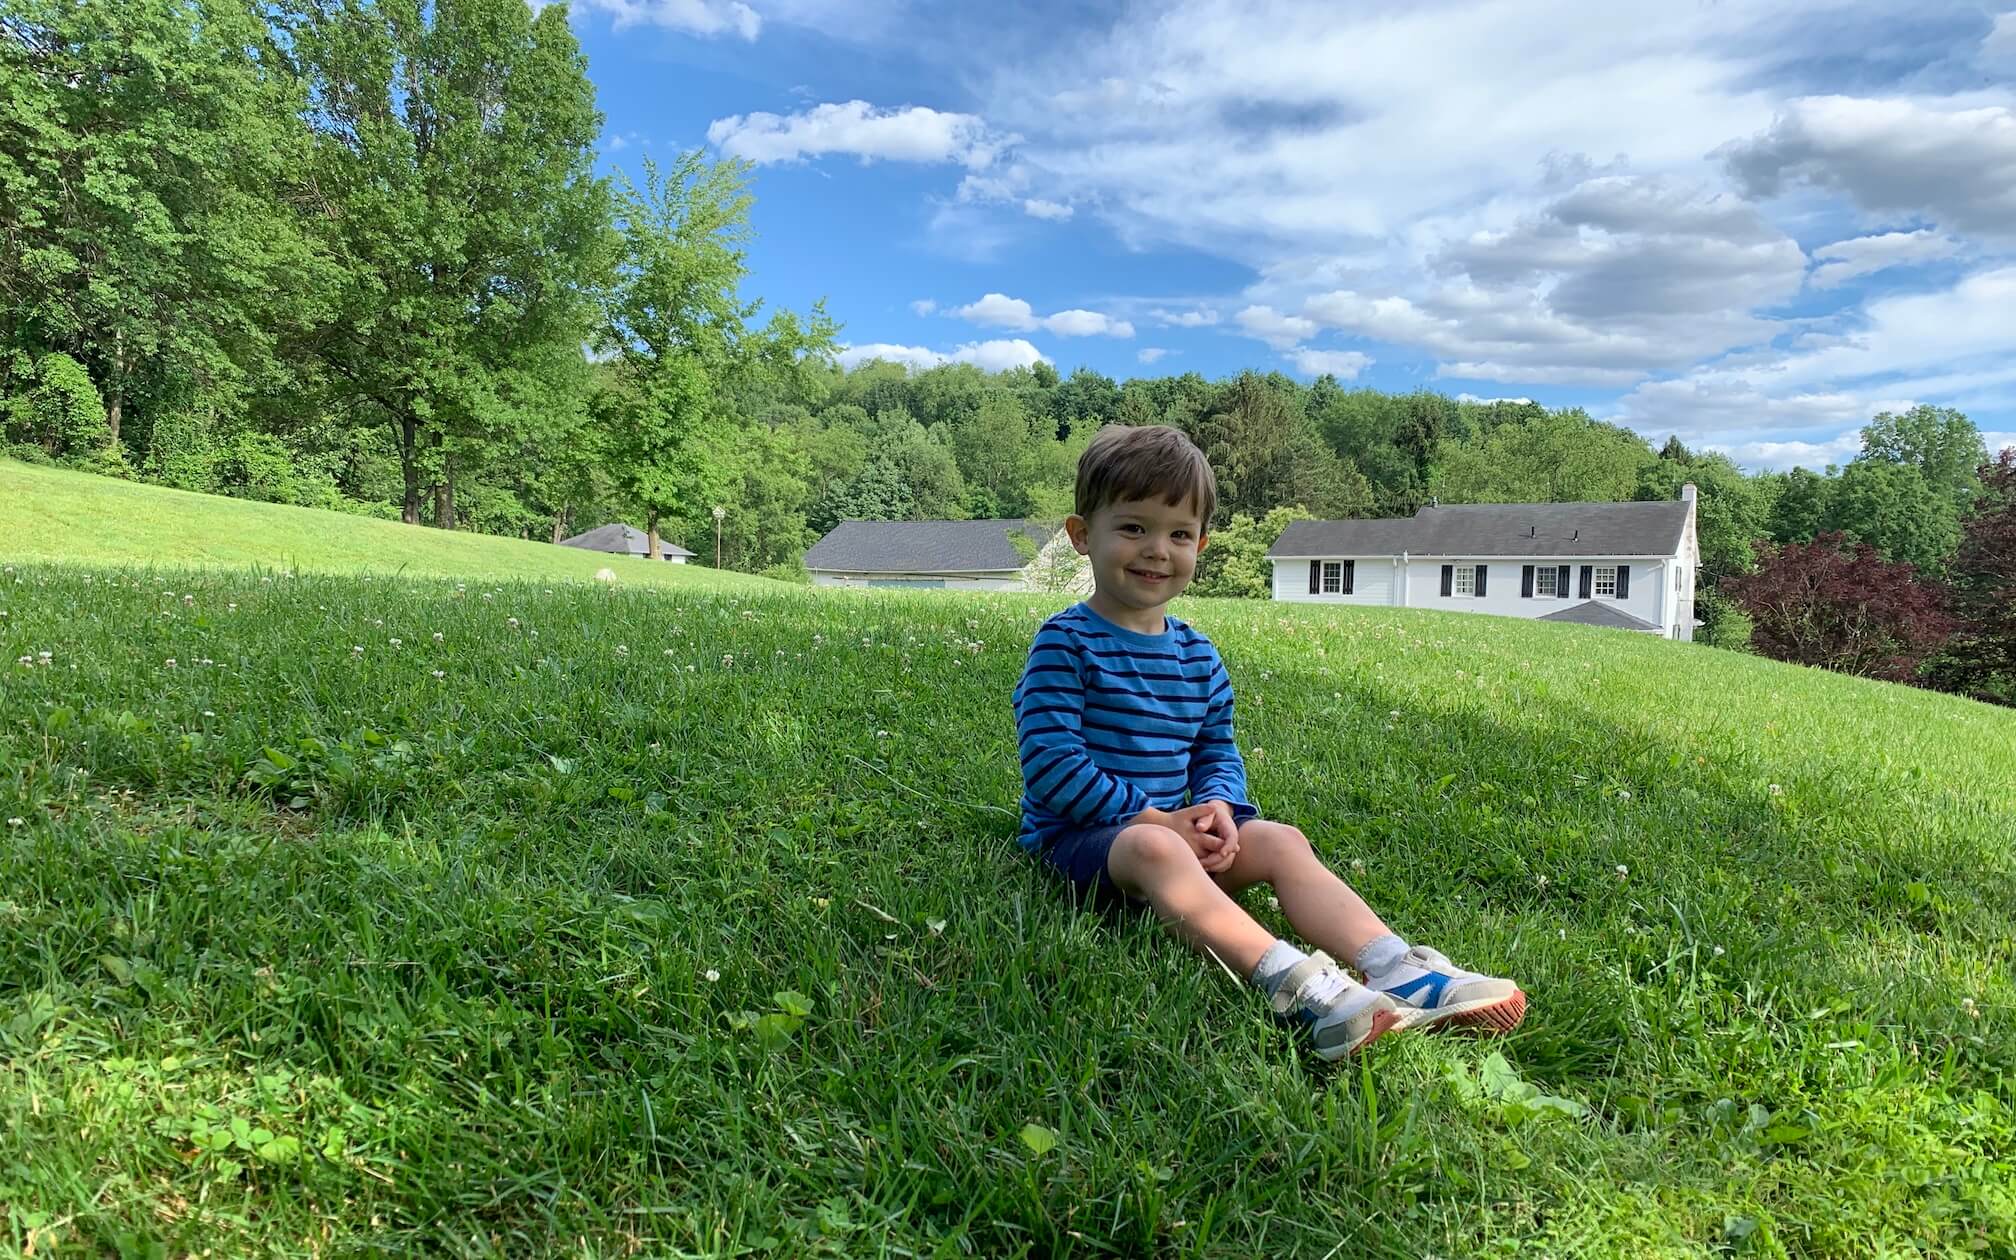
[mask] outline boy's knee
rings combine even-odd
[[[1158,866],[1195,859],[1188,845],[1178,833],[1159,824],[1143,823],[1124,828],[1114,839],[1112,855],[1133,862]]]
[[[1271,873],[1278,862],[1285,860],[1291,862],[1313,854],[1313,848],[1303,832],[1289,824],[1259,821],[1240,829],[1240,842],[1242,850],[1251,854]]]

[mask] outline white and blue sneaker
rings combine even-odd
[[[1270,1002],[1275,1015],[1308,1026],[1315,1054],[1327,1061],[1355,1054],[1398,1024],[1403,1010],[1390,998],[1355,982],[1325,954],[1318,952],[1299,962],[1271,982]]]
[[[1398,1006],[1397,1027],[1404,1029],[1448,1027],[1483,1033],[1508,1033],[1523,1021],[1527,996],[1513,982],[1459,969],[1436,949],[1414,945],[1376,975],[1368,975],[1367,988],[1390,997]]]

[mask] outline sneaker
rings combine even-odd
[[[1411,1029],[1446,1026],[1487,1033],[1507,1033],[1522,1023],[1527,997],[1513,982],[1458,969],[1445,956],[1433,949],[1415,945],[1368,986],[1392,998],[1399,1005],[1397,1027]]]
[[[1355,1054],[1397,1025],[1402,1011],[1393,1000],[1352,980],[1326,955],[1319,952],[1290,968],[1274,987],[1269,1000],[1276,1015],[1308,1025],[1315,1054],[1327,1061]]]

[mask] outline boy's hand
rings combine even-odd
[[[1239,851],[1238,829],[1230,805],[1226,801],[1212,800],[1193,805],[1187,812],[1193,816],[1197,831],[1215,841],[1213,860],[1200,857],[1207,872],[1215,873],[1229,868]]]

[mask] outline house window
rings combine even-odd
[[[1453,595],[1461,597],[1476,597],[1476,567],[1471,565],[1460,565],[1455,567],[1453,574]]]
[[[1594,568],[1593,587],[1593,594],[1598,597],[1615,598],[1617,594],[1617,568],[1613,566],[1598,566]]]
[[[1321,592],[1327,594],[1337,594],[1342,592],[1342,561],[1327,561],[1323,563],[1321,575]]]
[[[1535,596],[1545,598],[1556,598],[1560,595],[1557,582],[1559,574],[1556,566],[1544,565],[1537,568],[1535,575]]]

